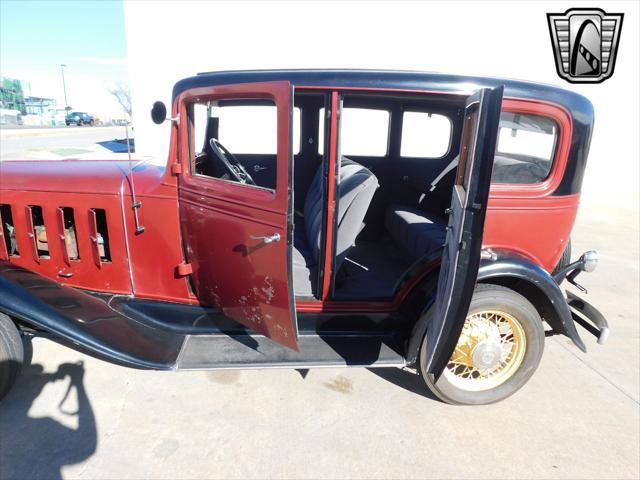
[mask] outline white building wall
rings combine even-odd
[[[589,193],[638,191],[639,138],[639,49],[638,4],[630,2],[609,2],[602,6],[610,12],[625,12],[625,17],[614,77],[599,85],[572,85],[557,77],[548,31],[546,12],[561,12],[576,5],[539,2],[441,2],[206,2],[191,2],[125,2],[125,15],[137,152],[144,156],[152,156],[155,162],[163,163],[167,160],[169,125],[156,126],[151,122],[149,112],[153,101],[161,100],[170,105],[172,85],[180,79],[202,71],[271,68],[368,68],[424,70],[449,73],[514,78],[554,84],[586,95],[594,104],[597,119],[585,185]]]

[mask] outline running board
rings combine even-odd
[[[215,334],[217,335],[194,335],[187,337],[177,362],[177,370],[272,368],[352,367],[381,367],[404,366],[405,360],[400,347],[391,335],[300,335],[298,340],[299,352],[280,346],[262,335],[236,335],[232,336]]]
[[[341,318],[339,324],[351,330],[337,330],[330,320],[324,323],[316,318],[309,318],[309,323],[325,330],[320,332],[303,330],[299,337],[299,352],[284,347],[263,336],[252,333],[217,311],[198,306],[172,304],[146,301],[87,292],[61,284],[24,268],[0,260],[0,311],[38,330],[48,332],[55,339],[73,348],[117,364],[135,368],[167,370],[238,368],[307,368],[324,366],[335,367],[346,366],[379,367],[403,366],[405,362],[401,339],[388,331],[353,331],[353,325],[378,329],[380,325],[357,316]]]

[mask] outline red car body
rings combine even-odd
[[[104,208],[108,215],[113,262],[107,264],[96,261],[97,244],[91,240],[91,219],[78,223],[78,240],[82,261],[64,261],[62,242],[51,242],[51,259],[40,259],[37,254],[28,215],[14,214],[15,228],[23,255],[11,257],[11,262],[40,273],[68,285],[107,293],[130,294],[150,299],[192,303],[198,301],[189,290],[187,278],[176,273],[183,260],[180,228],[176,166],[180,147],[173,128],[168,168],[139,164],[133,173],[137,197],[143,204],[141,220],[146,230],[144,235],[137,235],[131,203],[131,185],[128,162],[107,160],[103,161],[6,161],[2,163],[2,203],[10,205],[16,212],[25,213],[30,205],[41,205],[48,225],[60,225],[60,207],[67,206],[86,214],[93,208]],[[484,247],[517,252],[549,272],[554,270],[568,243],[579,205],[580,194],[553,195],[565,175],[573,131],[571,117],[562,106],[538,100],[505,97],[502,111],[541,114],[556,120],[560,126],[558,143],[551,172],[544,182],[532,185],[492,184],[483,240]],[[330,300],[325,306],[302,301],[298,309],[320,310],[331,306]],[[249,192],[257,198],[240,198],[241,202],[250,204],[261,199],[261,193]],[[0,259],[9,259],[5,244],[0,243]],[[232,187],[229,196],[237,195]],[[535,235],[530,231],[535,225]]]
[[[406,272],[389,298],[338,299],[334,294],[334,254],[325,254],[319,261],[320,276],[317,296],[294,296],[291,284],[292,205],[293,157],[290,121],[294,95],[321,95],[331,113],[326,144],[328,172],[338,173],[339,136],[337,132],[343,96],[354,94],[364,102],[379,95],[387,100],[433,97],[444,105],[458,105],[461,111],[474,88],[505,86],[502,113],[540,116],[554,123],[557,129],[549,173],[539,181],[522,184],[494,182],[490,188],[488,205],[469,206],[486,217],[481,258],[472,256],[467,287],[461,288],[459,318],[443,330],[448,338],[440,346],[440,363],[449,357],[461,329],[477,275],[477,281],[510,286],[531,299],[555,332],[568,335],[581,350],[585,348],[576,330],[570,308],[578,308],[560,292],[559,285],[567,272],[551,277],[568,244],[577,211],[593,122],[592,106],[584,97],[555,88],[522,82],[402,72],[330,71],[260,71],[203,74],[180,82],[174,87],[170,149],[166,166],[118,161],[5,161],[0,164],[0,199],[3,228],[0,244],[0,290],[5,289],[0,311],[28,326],[49,331],[108,360],[143,368],[217,368],[214,360],[186,361],[195,323],[184,328],[168,323],[158,331],[154,326],[162,323],[148,311],[160,310],[187,318],[198,307],[210,308],[281,344],[305,354],[298,333],[307,321],[324,324],[340,318],[400,319],[440,268],[440,258],[424,258]],[[191,103],[230,98],[236,101],[268,99],[276,104],[278,125],[275,188],[247,188],[239,183],[205,177],[194,171]],[[323,252],[335,251],[337,183],[327,180]],[[402,364],[414,364],[424,332],[409,322],[400,356]],[[150,321],[148,333],[141,333],[138,323],[129,323],[133,310],[122,310],[119,305],[135,305],[135,313]],[[593,313],[588,329],[602,338],[606,336],[606,321]],[[119,320],[100,326],[101,311],[113,312]],[[70,251],[69,216],[73,216],[75,248]],[[569,270],[576,274],[588,268],[583,258]],[[57,299],[35,291],[60,289]],[[61,319],[52,321],[47,309],[53,305]],[[303,361],[281,361],[289,365],[307,364]],[[285,358],[279,350],[273,358]]]

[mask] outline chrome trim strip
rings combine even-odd
[[[129,272],[129,277],[131,285],[132,293],[134,296],[136,291],[134,277],[133,278],[132,262],[130,250],[129,233],[127,227],[126,212],[124,202],[124,191],[125,183],[129,175],[133,175],[133,172],[136,167],[145,163],[145,161],[140,161],[132,167],[130,171],[123,175],[120,190],[121,209],[125,239],[125,246],[127,257],[127,261]]]
[[[378,362],[368,365],[329,364],[299,363],[265,364],[251,364],[231,366],[188,367],[184,368],[180,367],[178,362],[173,370],[182,371],[198,371],[221,370],[260,370],[267,369],[271,370],[276,369],[307,369],[330,368],[378,368],[401,367],[406,367],[406,361],[400,362]]]

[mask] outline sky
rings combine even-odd
[[[66,64],[64,71],[68,103],[74,110],[86,111],[105,119],[124,117],[122,110],[107,89],[119,83],[128,84],[127,58],[123,6],[121,1],[100,1],[90,2],[68,1],[34,1],[0,0],[0,76],[19,79],[27,82],[25,95],[39,96],[56,99],[59,108],[65,108],[60,64]]]

